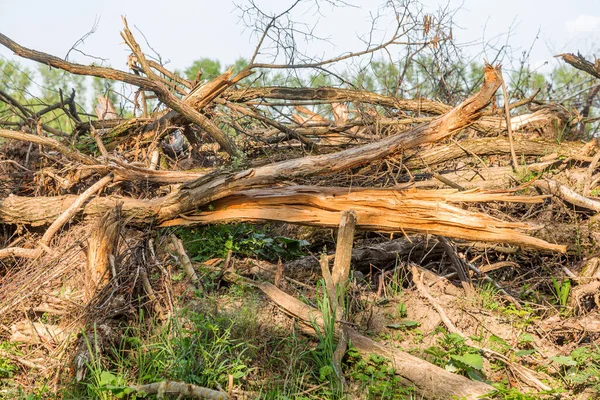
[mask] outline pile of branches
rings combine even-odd
[[[556,200],[587,211],[587,217],[600,210],[600,202],[588,196],[600,181],[596,168],[600,157],[596,141],[555,141],[556,132],[574,123],[569,110],[554,104],[535,104],[533,96],[497,109],[495,96],[504,83],[500,66],[486,65],[480,90],[455,106],[421,98],[405,99],[349,88],[259,87],[248,78],[266,65],[253,62],[235,74],[232,69],[210,81],[186,80],[146,56],[124,20],[123,38],[130,50],[129,72],[98,66],[77,64],[23,46],[0,33],[0,43],[19,56],[69,73],[119,81],[136,87],[134,117],[120,118],[107,97],[102,97],[95,118],[80,113],[74,103],[75,93],[42,109],[21,102],[0,90],[0,98],[11,115],[0,119],[0,136],[3,140],[0,215],[4,246],[0,250],[0,316],[3,326],[16,342],[54,343],[49,354],[57,360],[68,356],[81,369],[86,362],[85,346],[68,335],[75,329],[102,329],[108,339],[114,332],[114,320],[134,313],[140,297],[155,299],[148,277],[149,269],[159,265],[155,248],[167,245],[180,250],[176,237],[156,244],[154,232],[163,227],[245,221],[272,221],[321,227],[337,227],[345,211],[354,210],[358,230],[393,233],[407,237],[414,234],[435,235],[440,238],[537,250],[541,254],[568,253],[570,242],[525,220],[547,211]],[[431,369],[415,386],[431,397],[481,394],[491,387],[456,376],[447,387],[427,378],[450,375]],[[582,170],[579,187],[540,177],[546,171]],[[45,114],[59,110],[71,120],[72,130],[62,131],[43,122]],[[33,322],[41,312],[57,316],[54,324]],[[333,59],[318,63],[288,67],[317,68],[340,59]],[[582,59],[565,54],[565,60],[577,66]],[[32,361],[20,360],[27,368],[44,368]],[[522,218],[506,210],[527,208]],[[156,308],[158,314],[168,312],[168,302]],[[421,368],[431,368],[425,361],[413,361]],[[70,315],[68,322],[61,321],[61,315]],[[514,114],[528,105],[527,113]],[[529,173],[538,179],[523,179]]]

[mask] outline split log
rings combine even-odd
[[[502,221],[482,213],[468,211],[448,203],[498,201],[536,203],[544,201],[545,196],[515,196],[500,192],[443,190],[439,191],[422,190],[364,189],[350,191],[346,188],[290,187],[277,189],[256,189],[234,194],[219,201],[211,203],[213,210],[181,216],[162,222],[161,226],[187,225],[239,221],[279,221],[317,226],[337,227],[342,211],[352,208],[357,212],[357,229],[391,232],[410,232],[432,234],[474,241],[506,243],[554,251],[564,252],[567,247],[549,243],[520,232],[531,228],[528,224]],[[40,225],[50,222],[65,208],[78,198],[72,195],[64,196],[31,198],[11,195],[0,202],[0,223]],[[114,207],[117,203],[122,203],[122,215],[130,224],[144,225],[160,221],[161,199],[145,200],[111,197],[94,198],[82,209],[85,216],[96,218]]]
[[[468,240],[498,242],[562,252],[566,251],[566,246],[551,244],[518,231],[531,227],[523,223],[504,222],[481,213],[471,212],[447,203],[455,195],[456,202],[474,200],[477,193],[456,191],[444,199],[435,197],[435,191],[425,191],[409,190],[404,191],[386,190],[356,190],[348,193],[348,189],[339,188],[291,187],[280,189],[250,190],[240,194],[233,195],[211,204],[212,210],[179,217],[173,220],[164,222],[161,226],[167,226],[239,221],[278,221],[318,226],[337,227],[341,212],[350,208],[354,209],[357,215],[357,228],[374,231],[433,234]],[[500,193],[489,193],[495,197]],[[504,200],[511,197],[504,195]]]
[[[173,395],[177,394],[181,397],[189,397],[197,399],[216,400],[226,400],[230,398],[227,393],[206,388],[184,382],[172,381],[162,381],[143,385],[131,386],[130,388],[138,392],[149,394],[156,394],[159,399],[163,399],[165,394],[169,394]]]
[[[349,210],[342,213],[338,232],[335,256],[332,272],[332,281],[334,288],[338,285],[340,285],[343,293],[349,277],[351,263],[352,249],[354,241],[354,236],[357,220],[357,216],[355,210]]]

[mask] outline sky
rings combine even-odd
[[[64,58],[71,47],[97,23],[97,30],[78,47],[82,52],[106,59],[105,65],[125,70],[128,51],[119,34],[122,26],[121,15],[127,16],[130,27],[140,44],[145,45],[138,28],[162,58],[171,62],[167,65],[172,69],[184,69],[196,59],[206,57],[219,59],[224,65],[233,63],[239,57],[249,58],[258,40],[257,36],[242,23],[239,10],[232,0],[175,0],[169,1],[139,0],[0,0],[0,31],[21,45]],[[453,33],[457,44],[466,44],[464,51],[473,55],[481,53],[483,40],[509,44],[514,55],[529,50],[532,45],[531,64],[542,71],[557,62],[553,56],[562,52],[580,52],[589,56],[600,53],[600,0],[508,0],[492,2],[485,0],[422,0],[421,5],[432,12],[442,6],[457,11],[453,19],[456,25]],[[332,8],[324,1],[319,13],[314,7],[302,11],[297,17],[310,22],[319,22],[317,33],[330,41],[302,43],[309,54],[332,56],[348,51],[363,49],[358,36],[369,32],[369,15],[376,13],[383,0],[345,0],[355,7]],[[254,0],[269,14],[279,13],[292,4],[293,0]],[[95,60],[71,51],[69,60],[89,64]],[[0,58],[16,59],[11,52],[1,48]],[[247,0],[234,0],[241,5],[246,4]],[[380,34],[386,34],[384,25]]]

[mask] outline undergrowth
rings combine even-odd
[[[230,250],[236,256],[246,257],[257,257],[272,261],[282,260],[286,261],[305,255],[304,248],[310,244],[306,241],[270,234],[268,225],[258,226],[245,223],[238,224],[224,224],[190,228],[181,228],[177,230],[177,234],[182,240],[193,261],[201,262],[216,257],[225,257]]]

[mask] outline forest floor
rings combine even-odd
[[[230,224],[174,231],[182,239],[202,284],[194,287],[180,266],[180,261],[166,251],[157,253],[164,272],[149,277],[153,287],[164,288],[156,296],[169,298],[169,305],[160,309],[147,303],[124,332],[108,344],[97,344],[103,328],[89,337],[83,336],[86,347],[106,346],[88,361],[88,374],[79,381],[76,376],[61,374],[59,389],[52,387],[57,378],[42,371],[22,373],[18,360],[22,350],[5,341],[0,348],[1,398],[41,399],[46,398],[140,398],[126,390],[127,386],[169,379],[222,390],[239,399],[331,399],[336,398],[377,399],[417,399],[421,397],[394,373],[394,365],[381,356],[362,357],[350,344],[342,362],[345,385],[340,384],[331,365],[333,336],[322,330],[316,339],[305,333],[305,329],[253,286],[224,280],[222,266],[254,280],[275,281],[282,290],[318,309],[323,309],[323,281],[310,253],[334,246],[334,230],[271,225]],[[412,236],[414,251],[389,262],[358,267],[344,299],[349,322],[360,332],[387,347],[401,349],[455,373],[491,383],[498,389],[491,398],[516,399],[591,399],[600,397],[600,355],[597,311],[578,318],[567,302],[571,290],[569,278],[558,278],[556,259],[549,257],[542,268],[522,265],[517,271],[508,263],[489,273],[493,281],[476,284],[475,292],[468,297],[450,270],[444,271],[439,259],[439,242],[427,237]],[[361,232],[356,238],[357,250],[391,242],[389,237]],[[431,268],[436,274],[419,269],[418,286],[414,282],[416,264]],[[276,257],[288,261],[277,279]],[[494,286],[498,283],[517,297],[508,298]],[[485,256],[485,250],[472,248],[461,252]],[[449,319],[460,334],[448,330],[442,318]],[[522,253],[516,257],[539,257],[539,253]],[[507,259],[514,259],[513,249],[506,246]],[[427,287],[428,297],[418,287]]]

